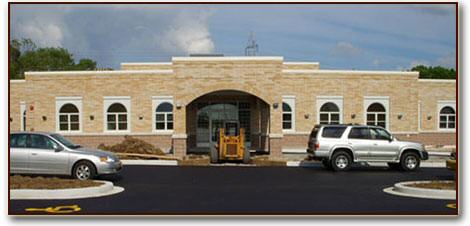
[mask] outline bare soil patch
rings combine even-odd
[[[185,156],[183,159],[179,160],[178,161],[178,165],[185,166],[206,166],[210,165],[210,157],[207,155],[199,155],[192,154]]]
[[[277,160],[269,159],[269,156],[255,156],[251,158],[251,163],[257,166],[286,166],[286,161],[282,160]]]
[[[112,145],[106,145],[102,143],[97,148],[100,149],[110,151],[115,153],[119,155],[121,159],[158,159],[158,155],[165,156],[165,154],[162,150],[147,142],[143,140],[130,136],[126,136],[122,142]],[[132,154],[137,154],[133,157]]]
[[[446,181],[430,181],[432,182],[420,183],[408,184],[407,186],[419,188],[435,189],[446,190],[456,190],[456,185],[455,181],[450,182]]]
[[[103,183],[90,180],[80,181],[82,180],[60,178],[56,177],[33,176],[11,175],[10,178],[10,189],[60,189],[75,188],[92,187],[102,185]]]

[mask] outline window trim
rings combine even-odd
[[[173,134],[175,125],[175,106],[173,100],[173,96],[152,96],[152,130],[154,133],[163,134]],[[169,113],[165,113],[165,129],[157,129],[156,126],[156,110],[159,105],[166,102],[167,102],[173,105],[173,113],[172,111],[173,117],[173,121],[172,119],[173,125],[173,129],[167,129],[167,114]]]
[[[389,113],[390,115],[389,101],[389,97],[387,96],[366,96],[364,97],[363,114],[363,119],[364,125],[367,125],[367,116],[368,112],[367,110],[371,104],[377,103],[382,104],[382,105],[385,109],[385,121],[386,127],[383,129],[387,129],[385,130],[390,131],[389,129],[390,125],[390,120]]]
[[[325,104],[329,102],[334,103],[339,109],[339,124],[343,124],[343,96],[317,96],[316,99],[316,123],[314,124],[320,124],[320,108]],[[331,115],[330,113],[329,116]]]
[[[446,132],[454,132],[456,131],[457,123],[457,115],[456,102],[454,101],[448,100],[446,101],[438,101],[437,104],[437,114],[436,121],[437,121],[436,125],[437,131]],[[455,122],[455,128],[440,128],[440,113],[443,108],[445,108],[446,107],[450,107],[454,110],[455,114],[455,119],[454,124]]]
[[[82,97],[56,97],[56,114],[55,112],[56,118],[56,132],[62,134],[73,134],[82,133],[83,125],[83,118],[82,101]],[[60,109],[67,104],[72,104],[78,109],[79,123],[79,129],[77,130],[70,130],[70,126],[68,130],[60,130]]]
[[[286,96],[282,96],[282,102],[280,107],[281,113],[281,127],[283,132],[295,132],[296,130],[296,107],[295,105],[296,101],[296,97],[291,95],[284,95]],[[284,120],[283,119],[284,112],[282,108],[282,104],[285,103],[289,105],[291,109],[291,128],[289,129],[284,129],[282,123],[283,125]]]
[[[131,100],[130,96],[107,96],[103,97],[103,132],[106,133],[127,133],[131,132]],[[126,109],[127,117],[127,130],[108,130],[107,125],[108,121],[107,120],[107,111],[110,106],[116,103],[122,104]]]

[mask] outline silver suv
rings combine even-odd
[[[392,169],[401,169],[405,171],[413,171],[418,169],[420,165],[420,160],[428,160],[428,154],[422,144],[413,142],[399,141],[386,130],[381,127],[357,125],[348,124],[346,125],[318,125],[314,127],[310,135],[307,151],[311,159],[321,160],[325,167],[337,171],[344,171],[349,170],[353,162],[386,162]]]

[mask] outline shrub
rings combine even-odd
[[[160,155],[164,155],[164,153],[161,149],[157,148],[153,145],[140,139],[135,138],[130,136],[125,136],[123,141],[114,145],[109,145],[109,146],[102,143],[98,147],[99,149],[120,153],[130,153],[145,154]]]

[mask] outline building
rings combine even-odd
[[[240,126],[246,129],[246,138],[251,149],[268,152],[273,159],[282,156],[283,152],[305,150],[309,134],[314,125],[320,123],[352,123],[380,125],[388,129],[396,136],[402,139],[418,141],[434,145],[456,145],[456,80],[418,80],[418,72],[335,70],[322,70],[317,62],[284,62],[283,57],[173,57],[170,63],[122,63],[120,71],[85,71],[25,72],[25,80],[10,82],[10,131],[26,130],[45,131],[55,131],[85,146],[96,147],[101,143],[110,144],[120,142],[125,135],[131,135],[149,142],[178,156],[182,156],[191,151],[204,151],[214,142],[216,128]]]

